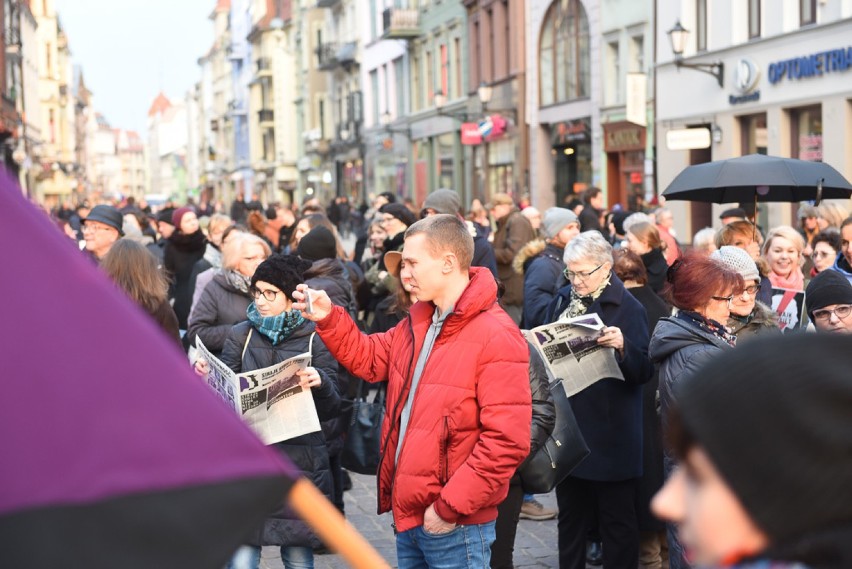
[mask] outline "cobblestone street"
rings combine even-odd
[[[391,526],[392,518],[390,513],[376,516],[376,496],[375,477],[352,474],[353,489],[345,493],[347,518],[392,566],[396,567],[396,556],[394,535]],[[521,520],[518,527],[514,558],[516,568],[553,568],[558,567],[556,521],[537,521]],[[263,551],[261,567],[265,569],[283,569],[278,547],[265,547]],[[316,555],[315,562],[316,569],[340,569],[348,567],[339,555]],[[550,494],[537,497],[545,506],[555,508],[555,494]]]

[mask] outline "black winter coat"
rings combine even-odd
[[[618,327],[624,336],[624,357],[617,363],[625,379],[605,378],[569,398],[580,429],[590,449],[590,455],[570,474],[574,478],[599,481],[616,481],[636,478],[642,475],[642,385],[652,377],[652,366],[648,356],[649,337],[646,313],[642,306],[625,288],[620,280],[612,273],[610,283],[588,310],[588,314],[597,313],[605,325]],[[568,306],[571,288],[570,284],[559,290],[547,311],[545,322],[554,322]]]
[[[191,309],[193,290],[190,285],[191,277],[195,263],[202,258],[206,249],[206,240],[203,233],[199,230],[191,235],[185,235],[177,231],[168,239],[164,248],[164,268],[171,281],[169,292],[169,297],[174,299],[173,307],[181,329],[186,330],[189,313]]]
[[[189,319],[188,338],[190,345],[196,345],[196,339],[200,337],[205,346],[216,356],[220,355],[232,326],[247,319],[247,310],[252,301],[250,295],[239,290],[230,283],[225,272],[220,270],[215,273],[211,281],[207,284],[192,311]]]
[[[353,289],[347,276],[347,272],[342,261],[338,259],[322,259],[313,262],[312,266],[304,274],[306,284],[312,289],[325,291],[334,305],[341,306],[349,311],[350,315],[356,317],[357,305]],[[347,422],[345,417],[336,417],[322,423],[322,428],[328,445],[329,453],[334,457],[342,451],[343,443],[342,435],[347,431]],[[347,396],[353,379],[348,370],[342,364],[337,364],[336,377],[336,385],[338,393],[343,397]]]
[[[660,294],[666,282],[666,278],[668,267],[665,257],[661,249],[653,249],[649,252],[640,256],[646,269],[648,279],[647,284],[655,293]]]
[[[531,443],[529,456],[518,468],[519,470],[530,457],[534,456],[545,443],[555,427],[556,415],[556,409],[550,389],[548,377],[544,361],[533,346],[529,344],[530,358],[529,374],[531,393],[532,408],[531,431]],[[512,479],[512,483],[520,483],[520,479],[516,472]]]
[[[269,339],[254,329],[243,357],[242,352],[252,324],[247,321],[233,327],[227,338],[221,358],[224,364],[237,373],[264,368],[308,351],[311,337],[315,330],[315,325],[308,321],[294,331],[292,335],[277,346],[273,346]],[[333,493],[333,486],[325,440],[321,430],[279,443],[270,446],[285,456],[331,501]],[[264,523],[263,528],[257,531],[247,542],[253,545],[277,545],[319,547],[321,542],[308,526],[288,507],[279,507]],[[339,412],[340,398],[335,385],[337,364],[317,333],[313,338],[312,355],[312,366],[318,370],[322,381],[321,386],[311,390],[320,420],[332,418]]]
[[[566,284],[566,280],[563,274],[565,267],[563,260],[564,249],[548,243],[542,252],[530,262],[524,273],[523,318],[523,329],[531,329],[545,323],[545,316],[547,308],[560,288]]]

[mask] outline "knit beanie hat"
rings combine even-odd
[[[676,391],[679,413],[685,430],[707,453],[715,467],[755,522],[768,535],[771,549],[794,550],[796,542],[809,541],[818,534],[852,524],[852,412],[852,381],[848,378],[852,367],[852,338],[839,335],[796,334],[754,340],[721,355],[678,384]],[[808,561],[798,557],[786,561]]]
[[[170,224],[168,225],[173,225],[173,217],[175,210],[174,208],[166,208],[159,212],[156,217],[156,221]]]
[[[193,212],[192,208],[184,206],[173,211],[172,218],[172,225],[179,229],[181,224],[182,218],[187,214]]]
[[[448,189],[439,189],[427,196],[423,204],[422,210],[433,209],[439,214],[443,214],[458,215],[460,207],[460,200],[458,195],[455,191]],[[420,215],[423,216],[423,210]]]
[[[632,212],[622,210],[620,211],[616,211],[612,213],[611,221],[614,227],[616,235],[624,236],[626,233],[624,226],[624,221],[630,216]]]
[[[325,226],[316,226],[310,232],[303,236],[298,245],[297,250],[298,257],[312,261],[323,259],[334,259],[337,255],[337,244],[334,236]]]
[[[402,204],[394,203],[389,203],[380,208],[380,213],[391,215],[403,223],[408,227],[417,221],[414,215],[407,207]]]
[[[251,286],[255,288],[257,281],[263,281],[276,287],[287,295],[288,299],[293,299],[292,293],[296,290],[297,285],[304,282],[304,274],[312,265],[311,261],[292,255],[275,254],[268,258],[259,265],[251,279]]]
[[[727,267],[739,273],[747,283],[753,281],[760,281],[760,275],[756,264],[749,254],[744,250],[738,247],[732,246],[722,246],[721,248],[711,253],[710,258],[719,261]]]
[[[564,208],[552,207],[545,211],[542,220],[542,225],[541,227],[546,238],[552,239],[563,229],[567,226],[573,223],[579,224],[577,216],[570,210]]]
[[[807,286],[805,296],[805,304],[809,315],[813,321],[813,311],[835,304],[852,304],[852,286],[845,276],[836,271],[829,269],[819,273]]]

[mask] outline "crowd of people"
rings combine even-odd
[[[838,368],[852,350],[828,333],[852,333],[852,218],[840,205],[799,205],[797,226],[758,227],[748,206],[723,211],[719,227],[699,230],[688,245],[678,240],[672,211],[662,207],[640,212],[604,209],[602,190],[593,187],[564,206],[541,211],[504,193],[464,210],[457,191],[435,190],[418,206],[384,192],[356,209],[343,196],[324,207],[314,199],[296,207],[237,199],[226,214],[220,204],[167,204],[156,212],[134,200],[50,211],[59,228],[171,337],[202,376],[210,367],[194,350],[198,341],[236,373],[264,368],[308,351],[313,363],[299,373],[300,384],[312,392],[322,430],[275,444],[344,514],[344,492],[352,485],[339,459],[347,434],[346,408],[361,383],[388,382],[378,481],[379,512],[393,511],[399,567],[513,567],[513,545],[518,519],[557,519],[559,568],[583,569],[587,563],[613,569],[746,565],[769,560],[813,567],[852,567],[852,501],[847,490],[833,505],[824,495],[850,476],[850,388]],[[550,434],[556,412],[540,357],[519,331],[595,313],[604,324],[596,344],[612,349],[621,377],[602,377],[568,399],[590,454],[555,487],[558,510],[551,510],[522,490],[517,470]],[[286,568],[309,568],[322,543],[292,512],[276,510],[229,562],[229,568],[260,567],[260,546],[278,545]],[[779,457],[799,465],[815,448],[828,471],[837,466],[837,476],[810,468],[776,478],[771,461]],[[785,511],[780,495],[807,483],[822,484]],[[803,384],[797,365],[816,356],[820,380]],[[772,439],[768,430],[775,427],[787,440]],[[774,403],[790,415],[773,416]],[[799,404],[816,423],[805,422]],[[822,413],[834,423],[820,424]]]

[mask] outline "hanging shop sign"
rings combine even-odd
[[[627,121],[619,121],[619,122],[603,124],[604,134],[604,151],[611,152],[641,151],[645,149],[646,139],[646,128]]]
[[[729,103],[732,105],[750,102],[757,102],[760,98],[760,92],[757,88],[760,78],[760,68],[754,61],[748,58],[741,58],[735,63],[733,76],[735,93],[729,96]]]
[[[477,145],[481,143],[483,138],[478,123],[468,122],[470,123],[462,123],[461,128],[461,143],[464,145]]]
[[[590,135],[591,129],[591,122],[589,118],[582,118],[553,124],[551,128],[551,140],[552,146],[557,147],[568,145],[577,142],[589,142],[591,139]]]

